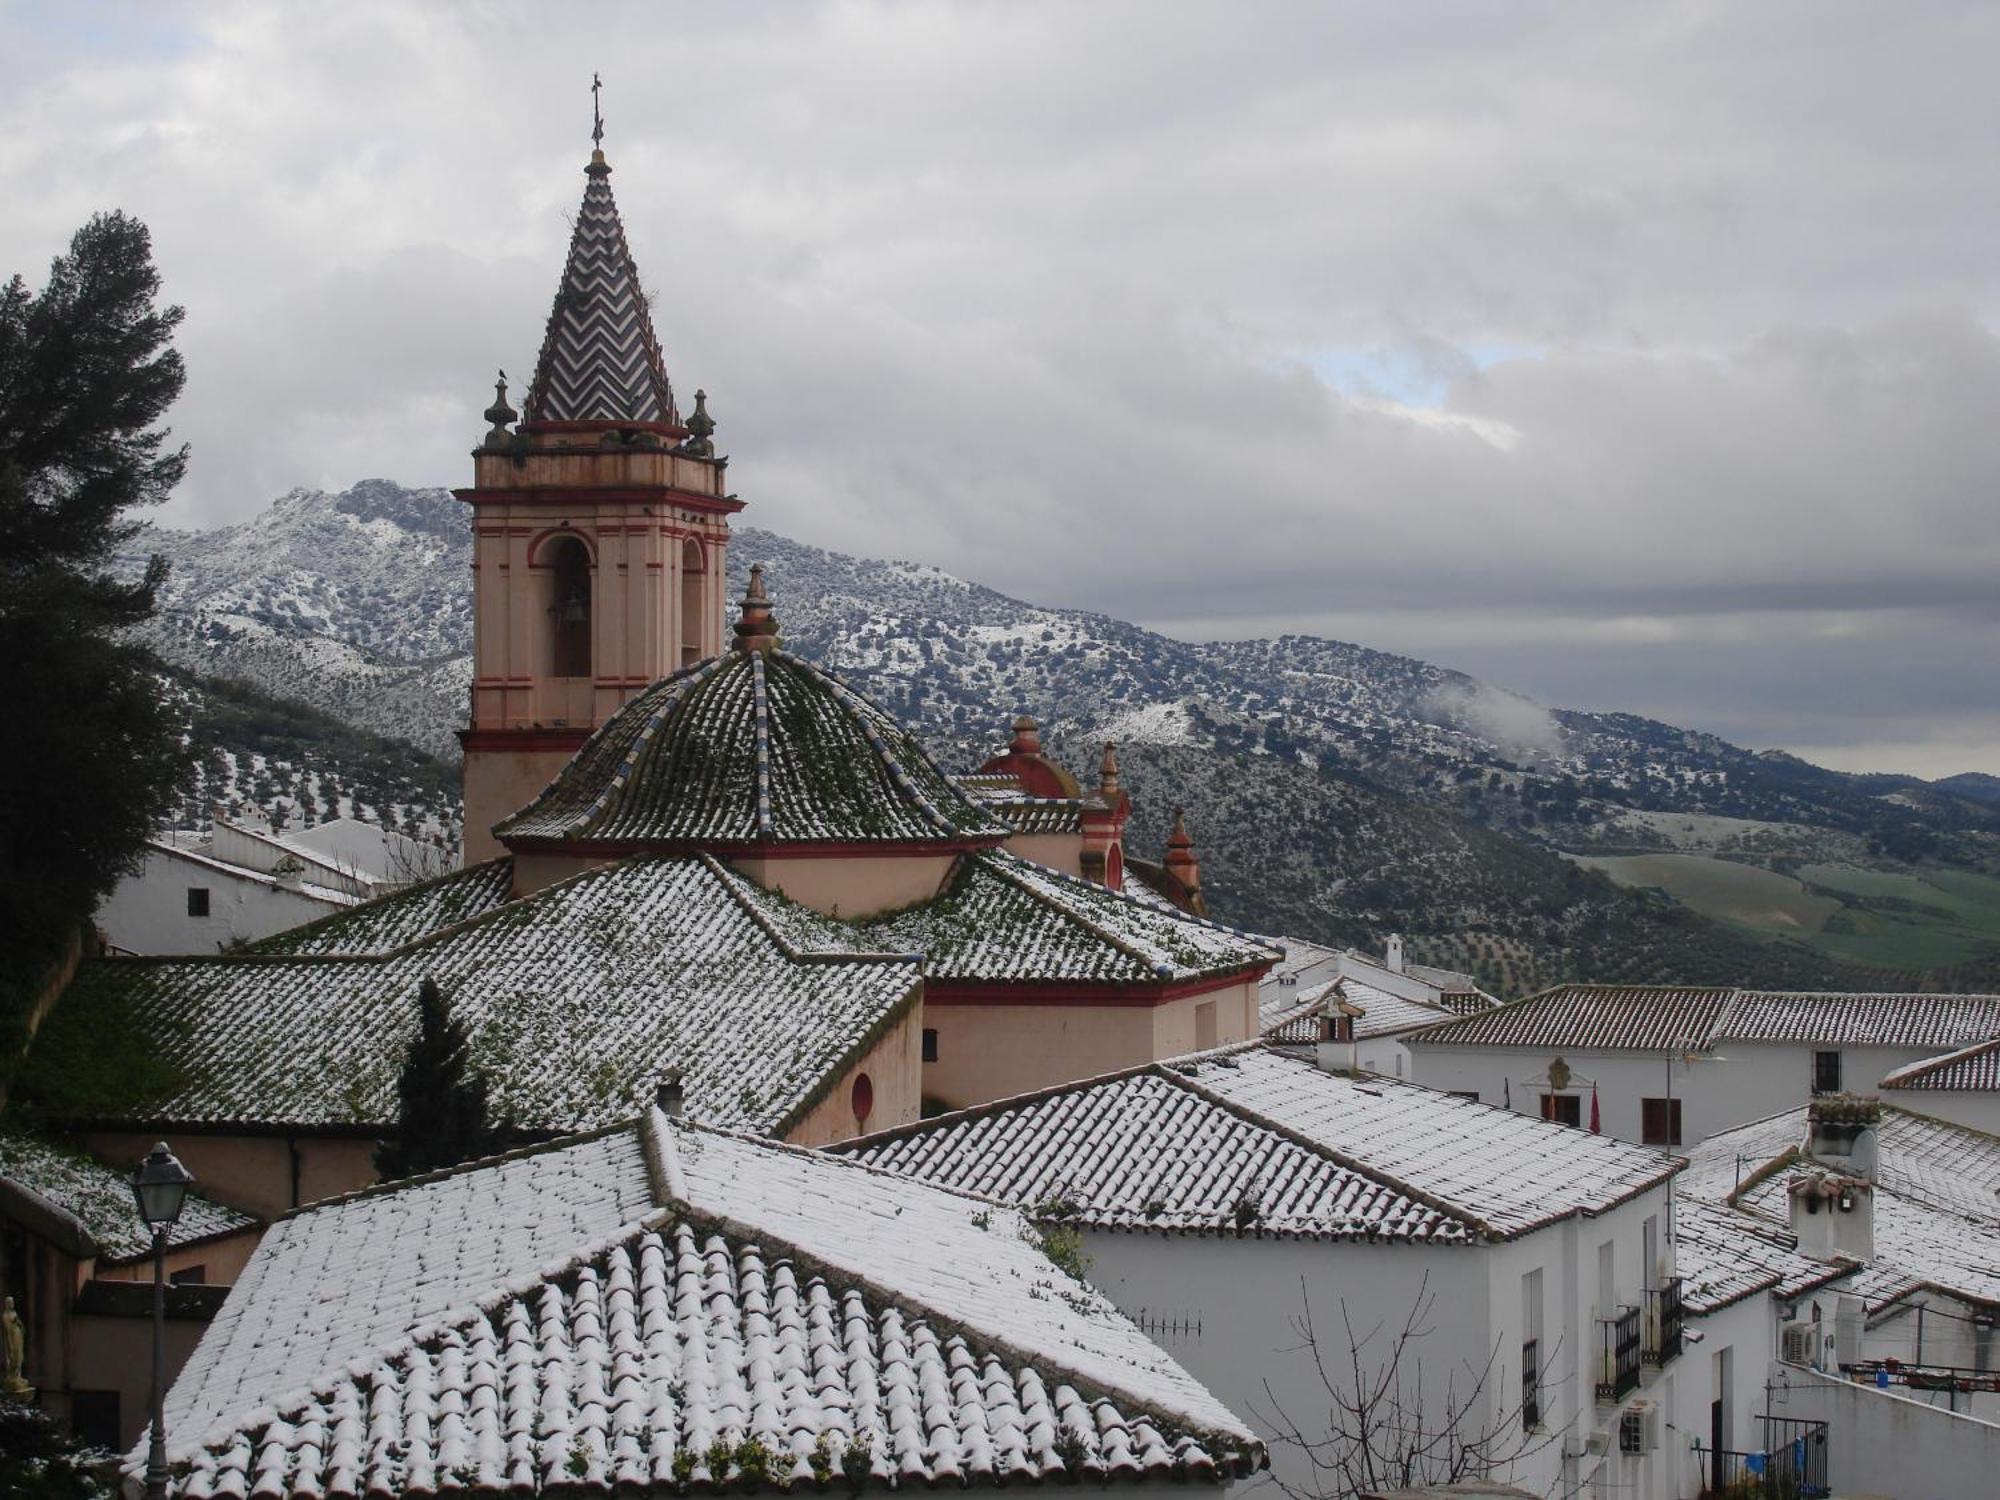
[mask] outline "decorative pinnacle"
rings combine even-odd
[[[750,568],[747,589],[741,601],[741,614],[734,628],[737,650],[770,652],[781,644],[777,634],[778,629],[764,585],[762,564],[755,564]]]
[[[1040,754],[1042,748],[1036,720],[1030,716],[1023,714],[1015,720],[1013,726],[1014,737],[1009,747],[1010,753],[1026,755]]]
[[[590,162],[586,169],[587,175],[594,177],[607,176],[610,171],[601,148],[604,131],[604,124],[599,105],[601,81],[594,71],[591,89],[593,100],[593,128],[592,132],[593,150]]]
[[[705,391],[698,389],[695,394],[695,408],[685,423],[689,436],[681,446],[681,451],[689,456],[705,458],[714,457],[714,446],[711,439],[716,427],[715,419],[707,412]]]
[[[1109,801],[1116,801],[1120,794],[1120,773],[1114,743],[1106,741],[1100,764],[1100,774],[1099,795]]]
[[[482,414],[492,425],[484,440],[488,446],[503,444],[509,439],[508,425],[516,420],[518,415],[507,401],[507,378],[503,369],[499,371],[496,382],[494,403]]]

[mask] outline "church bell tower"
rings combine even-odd
[[[677,405],[610,187],[599,119],[580,211],[534,375],[519,415],[508,405],[504,373],[486,417],[491,427],[474,453],[474,484],[454,493],[472,507],[475,634],[470,726],[462,732],[466,863],[499,854],[491,826],[533,798],[600,724],[653,681],[722,650],[727,519],[743,505],[725,490],[727,458],[716,455],[704,391],[685,416]]]

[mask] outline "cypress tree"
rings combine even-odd
[[[161,685],[159,661],[129,630],[152,614],[166,566],[157,556],[135,577],[114,569],[117,552],[140,530],[129,511],[164,500],[186,469],[186,448],[170,449],[159,420],[181,390],[185,372],[170,342],[182,310],[154,305],[161,286],[144,224],[113,212],[95,217],[75,235],[38,293],[17,275],[0,288],[0,658],[8,677],[8,727],[0,739],[0,1021],[39,976],[38,972],[142,852],[144,839],[169,812],[191,758]]]
[[[383,1180],[393,1180],[453,1166],[496,1153],[501,1147],[498,1131],[489,1120],[487,1079],[469,1064],[469,1036],[437,983],[427,976],[418,992],[419,1025],[398,1080],[399,1116],[397,1137],[378,1146],[373,1161]]]

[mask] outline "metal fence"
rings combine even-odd
[[[1697,1442],[1694,1450],[1702,1475],[1701,1500],[1820,1500],[1830,1494],[1825,1422],[1764,1416],[1767,1449],[1758,1453],[1705,1448]]]
[[[1668,1279],[1658,1288],[1645,1290],[1646,1336],[1645,1362],[1659,1367],[1680,1355],[1683,1339],[1682,1279],[1677,1277]]]
[[[1641,1355],[1641,1308],[1629,1307],[1620,1310],[1614,1317],[1600,1320],[1602,1343],[1602,1362],[1596,1394],[1599,1403],[1615,1403],[1638,1386],[1640,1379]]]

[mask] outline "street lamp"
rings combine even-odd
[[[163,1417],[165,1378],[164,1320],[165,1254],[171,1230],[181,1213],[187,1190],[195,1179],[162,1142],[157,1144],[135,1170],[132,1183],[139,1214],[152,1233],[154,1270],[151,1428],[145,1480],[145,1500],[165,1500],[168,1482]]]

